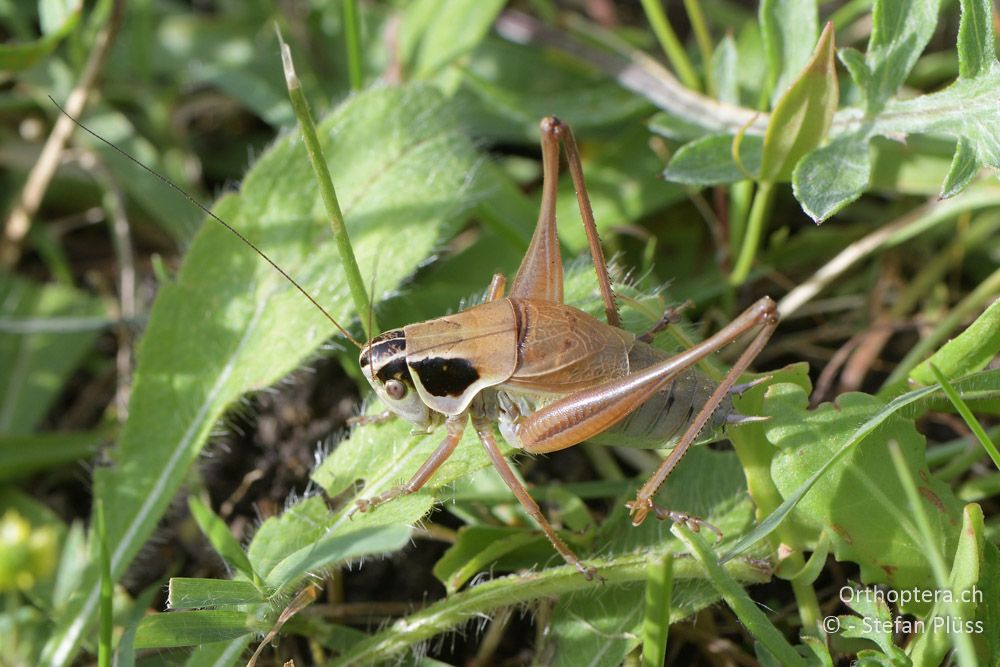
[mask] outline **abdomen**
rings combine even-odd
[[[708,400],[717,385],[695,369],[688,369],[617,424],[589,440],[604,445],[655,449],[672,447],[677,442],[692,419]],[[670,355],[637,340],[629,354],[629,366],[632,371],[639,370],[669,358]],[[720,404],[696,441],[701,442],[713,440],[720,433],[728,415],[732,410],[731,400],[727,395]]]

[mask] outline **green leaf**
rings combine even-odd
[[[544,116],[555,115],[569,124],[578,136],[597,128],[610,129],[626,121],[637,121],[647,115],[651,109],[649,102],[623,88],[613,79],[566,57],[553,49],[517,44],[488,34],[463,64],[461,86],[455,97],[463,123],[473,135],[498,140],[525,142],[535,149],[538,145],[538,121]]]
[[[821,466],[791,493],[784,493],[785,500],[748,534],[743,536],[721,559],[725,562],[748,550],[776,529],[789,515],[802,499],[832,467],[836,466],[862,442],[895,416],[904,411],[908,414],[917,415],[931,407],[939,400],[940,387],[932,386],[918,389],[896,397],[853,430],[832,456],[828,456]],[[1000,397],[1000,371],[985,371],[960,379],[961,390],[966,397],[991,401]],[[784,393],[794,393],[794,389],[784,389]]]
[[[948,377],[960,377],[983,369],[1000,351],[1000,300],[995,300],[982,314],[957,337],[949,341],[930,357],[914,368],[910,373],[910,378],[925,385],[935,383],[936,379],[931,369],[931,364],[935,365]]]
[[[489,30],[500,11],[505,4],[505,0],[482,0],[472,3],[465,0],[419,0],[409,5],[404,15],[400,38],[403,54],[410,54],[407,59],[408,69],[412,76],[419,79],[430,77],[476,47]]]
[[[736,43],[731,34],[726,34],[720,41],[713,54],[711,65],[716,89],[717,99],[721,102],[729,104],[738,105],[740,101],[739,94],[739,56]]]
[[[959,59],[959,78],[973,78],[990,72],[995,67],[996,59],[993,30],[993,9],[991,0],[961,0],[961,19],[957,43],[957,48]]]
[[[0,272],[0,368],[6,369],[0,386],[0,434],[23,435],[30,434],[44,417],[62,389],[64,383],[81,362],[101,330],[107,325],[100,302],[70,287],[57,284],[40,285]]]
[[[890,99],[909,72],[935,29],[939,0],[914,0],[910,2],[876,2],[873,31],[866,57],[871,81],[867,89],[867,118],[861,120],[854,109],[844,109],[837,114],[832,133],[853,137],[845,145],[869,142],[876,136],[898,138],[917,133],[954,137],[957,142],[952,164],[941,190],[941,198],[954,196],[963,190],[982,166],[1000,167],[1000,111],[994,101],[995,92],[1000,85],[1000,69],[993,50],[992,23],[988,0],[964,0],[959,32],[960,53],[965,53],[967,67],[961,67],[958,81],[942,91],[902,101]],[[849,203],[863,192],[862,181],[868,182],[863,163],[855,163],[850,185],[822,198],[815,190],[801,188],[804,193],[813,193],[806,210],[822,219]],[[858,81],[857,62],[851,65],[852,76]]]
[[[940,0],[878,0],[874,6],[872,16],[872,31],[865,58],[868,70],[867,85],[863,87],[869,113],[878,113],[887,100],[892,97],[903,83],[935,30]]]
[[[115,650],[115,658],[113,663],[115,667],[135,667],[135,654],[134,641],[139,625],[156,598],[161,594],[162,586],[161,582],[157,582],[141,592],[134,600],[123,621],[119,621],[124,628]]]
[[[216,642],[199,645],[193,650],[185,663],[185,667],[229,667],[239,664],[245,664],[245,651],[253,639],[252,635],[247,634],[232,640],[221,642]]]
[[[255,585],[247,581],[172,577],[169,582],[167,608],[171,610],[204,608],[259,603],[267,601]]]
[[[224,408],[247,391],[265,388],[292,370],[332,334],[332,326],[298,293],[226,230],[213,223],[203,227],[188,253],[176,284],[161,286],[140,350],[128,420],[120,439],[114,468],[98,470],[95,493],[106,501],[113,576],[119,578],[157,524]],[[371,277],[374,259],[379,258],[379,290],[390,289],[412,272],[463,219],[463,212],[476,198],[475,155],[435,91],[424,87],[381,88],[352,97],[318,127],[364,275]],[[216,205],[216,212],[250,237],[277,263],[292,270],[298,280],[340,320],[349,324],[352,315],[345,285],[338,272],[336,255],[303,146],[291,135],[275,143],[247,175],[240,193],[228,196]],[[63,663],[81,637],[96,601],[92,577],[50,640],[45,659]]]
[[[16,72],[24,70],[36,64],[54,50],[62,40],[72,33],[80,19],[82,8],[82,0],[55,0],[40,3],[40,15],[43,36],[36,40],[24,43],[0,43],[0,71]]]
[[[759,180],[771,182],[789,179],[797,163],[805,154],[814,149],[825,139],[838,103],[838,86],[835,66],[834,34],[832,24],[828,24],[820,37],[813,56],[775,104],[765,137]]]
[[[971,181],[980,169],[980,165],[976,157],[974,149],[969,139],[963,136],[958,139],[951,165],[945,180],[941,187],[940,198],[945,199],[960,193]]]
[[[581,664],[587,656],[600,658],[596,665],[619,665],[640,639],[644,618],[642,606],[636,603],[642,596],[642,587],[625,586],[625,591],[619,591],[617,586],[606,586],[588,595],[563,598],[556,606],[550,621],[553,630],[548,635],[547,645],[559,656],[559,665]],[[663,506],[680,509],[705,519],[720,529],[728,537],[741,535],[752,522],[752,508],[745,490],[745,475],[734,452],[715,452],[703,447],[695,447],[686,456],[683,463],[670,477],[656,500]],[[630,526],[623,501],[635,496],[633,487],[625,498],[614,504],[615,510],[605,520],[590,549],[597,553],[625,556],[637,552],[649,553],[650,560],[657,560],[656,551],[667,547],[676,553],[684,548],[670,530],[671,522],[647,521],[639,527]],[[720,594],[702,578],[690,579],[676,574],[681,562],[689,559],[676,558],[674,564],[675,574],[671,600],[670,621],[675,622],[688,617],[717,600]],[[603,577],[605,573],[599,561],[594,563]],[[631,605],[623,607],[625,598],[631,598]]]
[[[241,612],[227,611],[187,611],[189,612],[164,613],[145,617],[137,629],[134,645],[136,649],[193,646],[236,639],[249,634],[253,631],[247,626],[247,615]]]
[[[996,466],[1000,470],[1000,453],[965,401],[947,378],[935,365],[931,364],[930,368],[951,403],[980,443],[990,456]]]
[[[853,48],[849,47],[844,47],[838,50],[837,55],[848,71],[855,85],[861,94],[866,96],[871,83],[871,73],[866,63],[864,54]]]
[[[552,667],[572,667],[582,665],[597,667],[616,667],[622,664],[624,657],[639,643],[639,636],[634,631],[643,621],[643,607],[640,601],[644,592],[641,583],[611,587],[580,596],[564,596],[555,606],[545,636],[545,642],[538,650],[538,655],[553,655]]]
[[[770,98],[775,106],[809,60],[818,32],[818,22],[817,3],[813,0],[762,0],[759,10],[759,21],[767,57]]]
[[[893,620],[892,613],[884,599],[870,595],[873,589],[864,587],[851,582],[850,586],[853,592],[843,601],[859,616],[839,616],[843,637],[867,639],[878,645],[886,656],[891,656],[895,659],[905,658],[905,654],[893,644]]]
[[[897,441],[916,477],[924,481],[921,489],[937,542],[950,551],[958,537],[951,522],[958,516],[958,504],[949,487],[929,476],[924,459],[924,440],[907,418],[891,417],[840,462],[831,466],[800,501],[792,514],[800,541],[795,547],[809,549],[823,531],[827,531],[835,558],[858,563],[864,582],[885,582],[897,588],[933,587],[933,576],[927,564],[925,547],[910,513],[906,512],[907,499],[883,442]],[[779,449],[772,462],[772,477],[783,497],[788,498],[837,452],[857,425],[883,412],[885,405],[875,397],[854,393],[841,395],[835,405],[826,404],[807,412],[808,398],[801,387],[785,383],[769,388],[764,410],[772,419],[764,425],[768,439]]]
[[[0,436],[0,482],[23,477],[32,473],[90,457],[95,453],[107,436],[100,432],[73,432],[69,433],[47,433],[35,435],[11,436]]]
[[[188,501],[188,508],[202,532],[206,536],[213,547],[226,563],[254,581],[258,581],[257,575],[254,571],[241,545],[233,536],[225,522],[196,496],[189,496]]]
[[[524,546],[538,541],[539,536],[533,531],[504,527],[472,525],[461,528],[455,542],[434,565],[433,572],[436,578],[444,584],[449,594],[456,592],[470,579],[480,571],[487,569],[503,556]]]
[[[403,547],[410,540],[411,526],[388,525],[346,529],[326,534],[314,543],[288,554],[266,576],[267,583],[275,592],[286,591],[308,574],[321,571],[336,564],[369,555],[394,551]]]
[[[733,136],[726,134],[715,134],[691,141],[679,149],[673,156],[663,173],[663,177],[670,181],[695,185],[709,185],[733,182],[758,174],[761,167],[763,144],[763,137],[745,134],[739,144],[740,165],[733,158]]]
[[[859,197],[868,188],[872,165],[868,139],[856,135],[845,135],[835,139],[828,144],[806,155],[797,165],[792,175],[793,192],[805,212],[817,223],[822,222]]]

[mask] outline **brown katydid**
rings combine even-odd
[[[282,275],[360,349],[361,370],[389,412],[428,432],[444,423],[447,436],[407,483],[376,496],[357,500],[350,513],[366,511],[393,498],[419,490],[453,452],[470,420],[494,467],[561,556],[590,580],[596,571],[583,563],[556,533],[500,452],[492,429],[495,422],[508,444],[532,453],[554,452],[595,438],[655,448],[674,448],[629,504],[633,524],[640,525],[649,514],[698,527],[710,525],[694,517],[658,506],[652,498],[706,426],[717,432],[724,424],[756,419],[734,413],[730,400],[736,381],[765,345],[778,323],[775,303],[763,297],[712,337],[672,357],[646,344],[647,336],[637,336],[620,328],[619,316],[583,178],[581,163],[570,127],[551,117],[542,120],[543,192],[538,221],[532,240],[506,297],[504,275],[494,275],[485,302],[454,314],[382,333],[362,346],[295,280],[247,238],[168,179],[74,120],[81,128],[165,182],[248,245]],[[555,215],[560,143],[565,149],[604,304],[606,323],[563,303],[563,272]],[[693,369],[697,363],[757,327],[758,333],[717,386]]]
[[[590,579],[594,574],[556,533],[502,455],[494,437],[493,422],[510,445],[531,453],[554,452],[600,436],[645,439],[654,447],[675,447],[629,504],[633,524],[638,525],[650,514],[699,527],[703,521],[656,505],[652,498],[707,424],[716,430],[728,421],[740,421],[728,401],[736,381],[767,342],[778,323],[775,303],[763,297],[712,337],[680,354],[669,357],[620,327],[618,313],[585,186],[579,157],[570,127],[551,117],[542,120],[543,196],[536,230],[508,294],[504,297],[505,277],[495,274],[485,302],[455,314],[385,332],[368,343],[360,356],[361,369],[388,410],[428,432],[444,422],[447,436],[407,483],[374,497],[357,500],[353,512],[366,511],[393,498],[419,490],[454,451],[469,420],[500,476],[565,560]],[[605,305],[606,323],[563,303],[563,275],[555,213],[560,143],[564,146]],[[693,368],[696,363],[758,326],[760,330],[721,382],[715,388]]]

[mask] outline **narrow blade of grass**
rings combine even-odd
[[[110,667],[113,653],[112,646],[113,616],[113,602],[112,598],[113,586],[109,553],[107,543],[107,534],[104,517],[103,504],[101,500],[96,501],[96,535],[98,542],[101,577],[100,586],[100,601],[99,610],[100,618],[98,648],[98,667]]]
[[[930,364],[930,368],[945,393],[993,461],[1000,470],[1000,452],[978,420],[945,375],[939,370],[935,364]]]

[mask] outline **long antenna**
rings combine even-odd
[[[364,347],[289,274],[239,231],[216,214],[169,178],[148,166],[115,144],[109,141],[91,130],[70,114],[49,95],[50,101],[66,116],[81,129],[93,137],[114,150],[179,193],[195,206],[228,230],[253,250],[287,280],[314,306],[354,345],[361,351]]]

